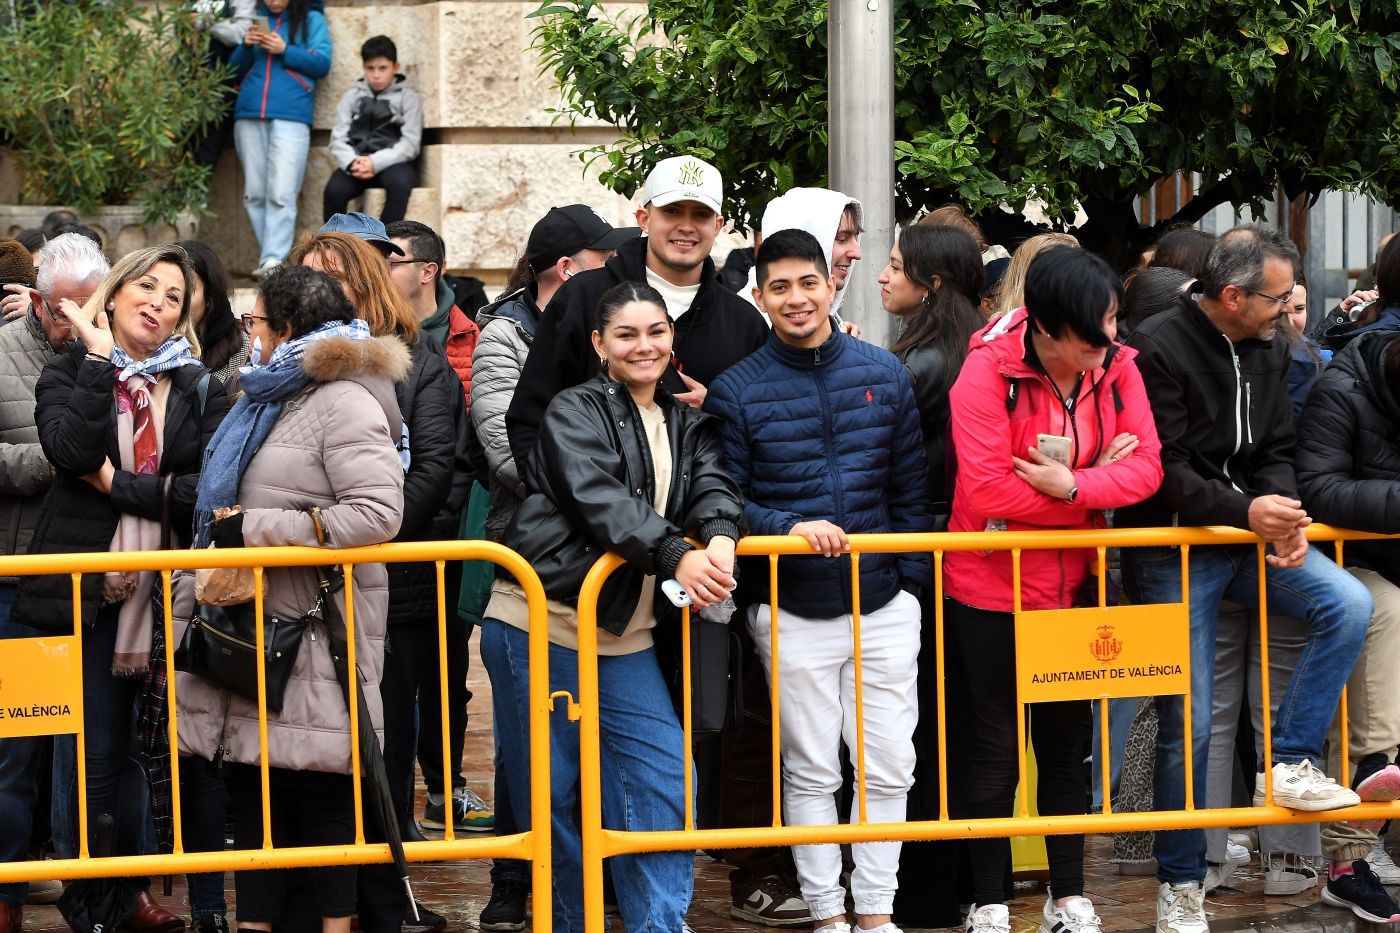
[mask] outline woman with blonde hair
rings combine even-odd
[[[1052,232],[1031,237],[1021,243],[1012,255],[1010,262],[998,286],[996,311],[992,317],[993,321],[1025,305],[1024,290],[1027,272],[1033,260],[1044,251],[1054,246],[1080,247],[1079,240],[1070,234]]]
[[[191,526],[203,452],[229,408],[227,397],[178,331],[188,321],[192,271],[182,248],[163,246],[136,251],[118,261],[83,308],[65,298],[56,310],[83,344],[48,361],[35,386],[35,421],[43,453],[55,472],[29,548],[31,553],[131,552],[181,546]],[[164,668],[163,623],[153,610],[154,572],[84,573],[79,595],[87,815],[90,836],[109,816],[115,829],[109,855],[139,854],[151,813],[140,806],[144,796],[124,782],[139,709],[160,719],[161,711],[143,702],[148,674]],[[13,617],[38,635],[72,635],[73,589],[67,573],[22,578]],[[58,744],[55,772],[55,835],[61,856],[77,856],[77,762],[72,738]],[[184,922],[156,903],[143,888],[130,923],[141,930],[180,930]]]
[[[463,445],[468,431],[464,387],[438,344],[420,328],[413,309],[390,279],[388,261],[378,248],[351,234],[323,231],[303,240],[288,257],[291,263],[318,269],[337,281],[359,317],[375,337],[394,335],[409,347],[411,363],[408,375],[394,385],[403,423],[393,427],[404,472],[402,524],[395,541],[456,539],[470,484]],[[420,694],[435,707],[439,704],[436,567],[431,562],[388,564],[390,597],[387,618],[386,659],[380,688],[384,711],[384,758],[402,837],[410,841],[423,839],[413,817],[416,737],[415,712]],[[391,866],[367,866],[360,871],[360,917],[363,930],[397,929],[407,910],[401,883],[381,877]],[[448,605],[456,605],[456,593],[448,593]]]

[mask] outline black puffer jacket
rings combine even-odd
[[[423,334],[411,349],[412,363],[408,377],[395,385],[396,398],[408,428],[410,466],[404,478],[404,502],[403,521],[395,541],[454,539],[457,533],[470,475],[458,472],[459,445],[465,436],[465,399],[460,380],[449,365],[439,344]],[[412,624],[436,624],[436,571],[433,563],[388,563],[390,595],[388,625]],[[392,430],[397,436],[400,426],[393,426]]]
[[[950,361],[937,346],[927,345],[906,349],[900,357],[910,378],[920,417],[929,476],[930,510],[941,528],[945,527],[951,510],[952,484],[948,475],[948,427],[950,414],[949,393],[961,367],[961,360]]]
[[[54,358],[46,365],[36,385],[35,419],[43,452],[57,472],[42,509],[28,553],[99,552],[109,550],[121,513],[134,514],[152,521],[161,521],[167,480],[170,488],[170,519],[174,546],[188,545],[203,451],[229,409],[229,399],[217,379],[209,375],[202,394],[199,385],[208,372],[202,365],[185,366],[164,375],[173,381],[166,406],[159,476],[143,476],[117,469],[110,496],[100,492],[80,477],[101,469],[105,458],[119,464],[114,391],[117,370],[112,363],[88,358],[81,348]],[[20,584],[14,611],[19,621],[42,631],[65,635],[72,630],[71,579],[61,574],[25,578]],[[82,579],[82,617],[87,626],[95,623],[102,574],[85,574]]]
[[[622,634],[635,609],[644,576],[655,575],[659,581],[673,577],[680,558],[692,547],[682,535],[692,535],[705,542],[718,535],[739,538],[743,520],[743,500],[725,465],[718,420],[677,403],[663,391],[657,391],[658,403],[664,407],[672,452],[672,484],[664,518],[654,510],[654,472],[640,414],[625,388],[602,375],[559,394],[545,412],[538,445],[528,467],[527,485],[534,491],[519,505],[505,541],[533,565],[549,598],[574,605],[585,575],[604,551],[614,551],[629,563],[611,575],[600,596],[599,626],[612,634]],[[672,605],[658,592],[655,603],[659,613]]]
[[[519,464],[532,455],[545,409],[557,392],[586,381],[597,372],[597,355],[590,341],[600,297],[610,288],[624,281],[646,282],[647,237],[627,241],[604,266],[574,276],[560,288],[545,309],[506,417],[509,445]],[[768,328],[757,309],[720,284],[713,260],[707,257],[701,270],[700,287],[689,309],[675,320],[673,361],[662,378],[662,386],[672,394],[687,391],[676,370],[707,386],[724,371],[767,343]]]
[[[1400,337],[1399,331],[1362,334],[1335,356],[1314,387],[1299,419],[1296,465],[1303,505],[1314,520],[1357,530],[1390,534],[1400,532],[1400,402],[1394,395],[1385,374],[1385,353]],[[1400,541],[1356,541],[1345,544],[1345,563],[1377,571],[1400,586]]]

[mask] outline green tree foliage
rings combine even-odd
[[[199,131],[219,118],[229,105],[220,72],[205,66],[206,39],[197,31],[187,3],[169,2],[148,5],[136,0],[67,0],[40,4],[0,28],[0,129],[22,174],[25,197],[87,213],[104,204],[141,204],[148,222],[171,221],[181,210],[203,211],[212,172],[190,158],[191,141]]]
[[[1169,222],[1195,222],[1220,203],[1259,204],[1280,186],[1290,199],[1334,188],[1357,190],[1392,204],[1400,203],[1400,2],[1380,0],[896,0],[895,151],[900,216],[955,199],[977,213],[989,231],[1014,240],[1020,219],[996,208],[1041,200],[1053,222],[1063,225],[1081,205],[1089,217],[1080,239],[1121,259],[1156,234],[1139,226],[1134,202],[1160,178],[1181,171],[1200,173],[1202,193]],[[625,194],[637,189],[650,164],[674,150],[689,150],[715,161],[727,180],[734,218],[751,224],[771,197],[794,184],[824,184],[827,157],[826,0],[650,0],[646,16],[614,24],[592,0],[551,0],[537,10],[536,45],[568,102],[564,118],[598,117],[623,129],[622,142],[582,154],[605,157],[604,182]]]

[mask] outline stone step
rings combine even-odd
[[[420,187],[412,189],[407,208],[406,219],[417,220],[435,228],[440,224],[441,206],[440,190],[435,187]],[[381,217],[387,193],[381,188],[368,188],[361,198],[353,199],[348,203],[351,211],[360,211],[375,217]]]

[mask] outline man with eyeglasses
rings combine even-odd
[[[1310,630],[1302,655],[1273,716],[1272,749],[1255,781],[1255,805],[1264,804],[1266,782],[1272,782],[1273,804],[1303,811],[1331,810],[1359,803],[1357,794],[1323,774],[1323,746],[1344,685],[1361,651],[1373,604],[1365,586],[1309,546],[1303,531],[1311,521],[1299,501],[1294,466],[1295,422],[1285,380],[1291,356],[1286,341],[1274,339],[1279,319],[1287,313],[1300,261],[1297,249],[1281,233],[1252,224],[1228,231],[1211,250],[1203,276],[1177,306],[1147,319],[1129,338],[1145,383],[1162,445],[1164,478],[1159,492],[1141,504],[1117,511],[1118,527],[1228,525],[1253,531],[1269,545],[1264,579],[1268,609],[1304,620]],[[1217,615],[1222,598],[1259,609],[1259,565],[1255,545],[1192,547],[1189,557],[1192,723],[1185,723],[1182,697],[1159,697],[1155,810],[1181,810],[1185,808],[1184,744],[1188,735],[1193,744],[1194,805],[1204,806],[1212,711]],[[1206,933],[1203,885],[1207,868],[1203,830],[1160,831],[1154,836],[1159,886],[1156,927],[1159,933]],[[1182,561],[1178,548],[1126,548],[1123,558],[1125,584],[1135,603],[1180,602]]]
[[[82,306],[97,288],[110,267],[100,248],[83,235],[71,233],[52,238],[39,252],[37,271],[24,248],[8,238],[0,248],[9,259],[21,257],[29,264],[32,284],[27,293],[29,313],[0,327],[0,530],[0,555],[27,553],[52,472],[39,442],[34,414],[36,382],[45,364],[72,340],[71,327],[57,312],[59,302],[67,298]],[[0,863],[28,859],[35,809],[41,799],[39,783],[42,762],[52,746],[49,737],[0,738],[0,842]],[[0,639],[34,637],[44,633],[10,620],[10,613],[17,585],[16,577],[0,577]],[[20,929],[21,912],[30,885],[16,883],[0,885],[0,933]]]

